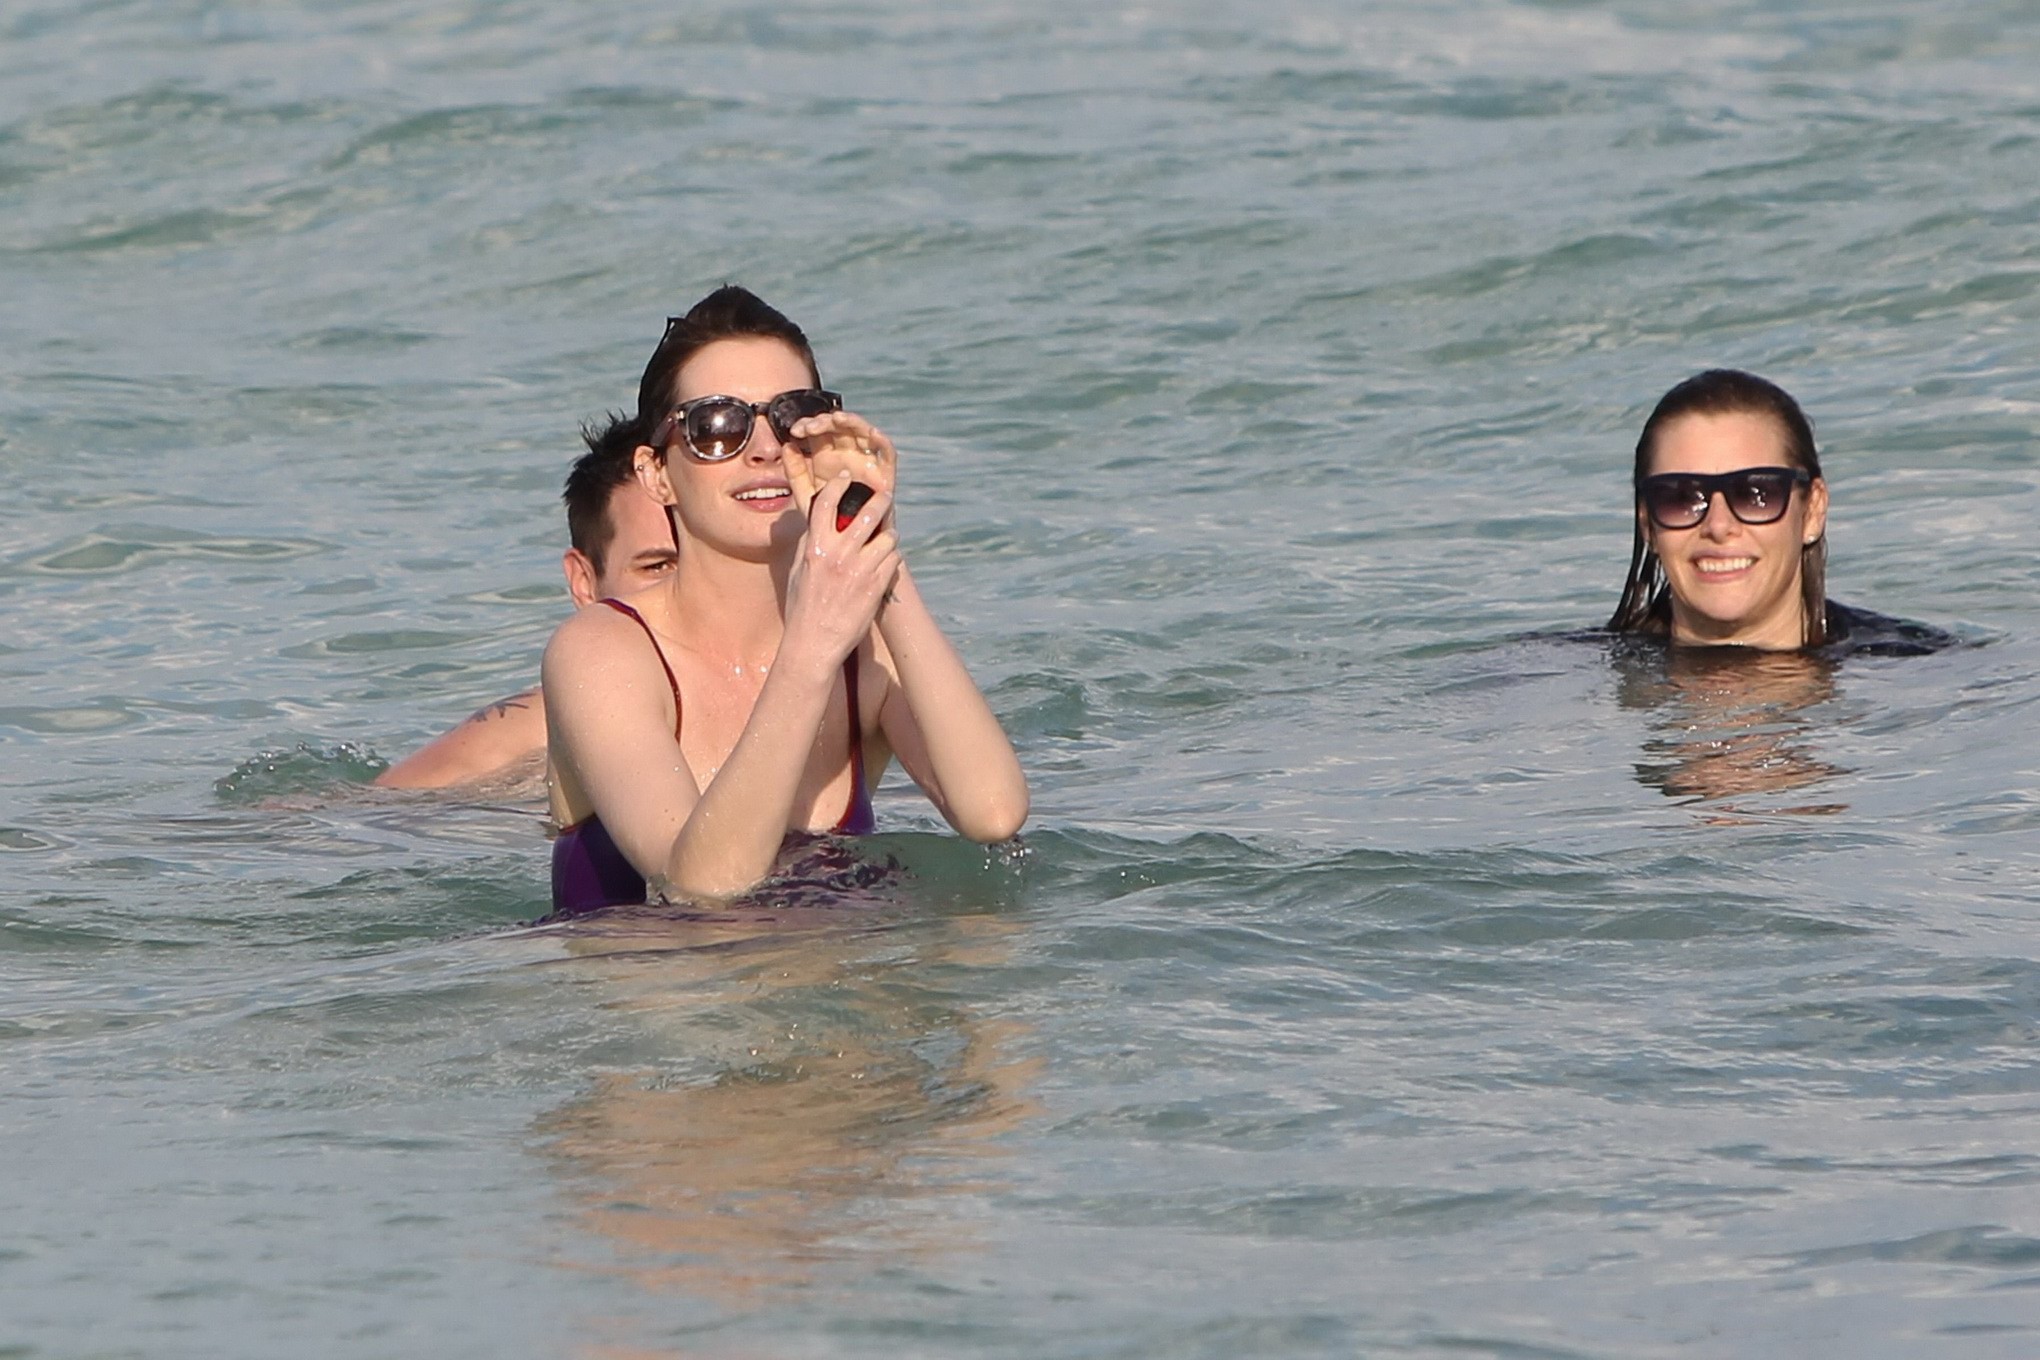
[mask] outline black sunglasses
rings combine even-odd
[[[693,457],[706,462],[724,461],[739,454],[749,442],[757,416],[764,415],[780,442],[791,440],[791,426],[808,417],[844,409],[840,394],[820,389],[800,389],[783,392],[760,404],[725,395],[703,396],[679,405],[655,430],[649,444],[663,450],[678,431]]]
[[[1706,518],[1713,496],[1719,493],[1735,518],[1748,526],[1775,523],[1787,512],[1793,487],[1812,481],[1808,472],[1790,467],[1755,467],[1720,474],[1668,473],[1644,477],[1637,485],[1637,495],[1653,522],[1662,529],[1687,529],[1698,525]]]

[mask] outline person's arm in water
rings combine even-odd
[[[548,737],[541,689],[534,688],[486,706],[412,754],[380,773],[373,782],[378,786],[405,789],[433,789],[475,781],[542,754]]]
[[[1030,809],[1029,789],[1012,745],[963,662],[927,608],[904,565],[878,618],[878,660],[892,678],[880,717],[885,738],[907,771],[954,830],[971,840],[989,843],[1017,836]]]
[[[835,506],[847,479],[817,499],[787,586],[784,634],[776,658],[729,756],[702,786],[675,736],[674,702],[661,664],[637,626],[611,610],[585,610],[561,626],[547,650],[543,670],[554,777],[568,806],[592,808],[626,859],[650,880],[685,898],[729,898],[755,885],[770,872],[791,824],[803,777],[846,659],[872,629],[873,617],[898,568],[897,548],[889,533],[872,533],[891,503],[882,494],[846,532],[834,527]]]
[[[890,750],[954,830],[973,841],[994,842],[1017,835],[1029,811],[1029,788],[1010,741],[968,670],[927,607],[903,562],[877,614],[874,656],[890,682],[881,708],[881,731]],[[837,412],[812,417],[794,427],[800,449],[789,448],[785,461],[790,482],[805,509],[828,479],[846,475],[890,498],[896,482],[897,451],[888,437],[853,412]],[[895,531],[889,505],[877,529],[888,536]]]

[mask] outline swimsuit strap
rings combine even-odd
[[[638,624],[651,644],[669,683],[675,706],[675,739],[679,738],[681,714],[681,695],[677,680],[650,626],[634,608],[614,598],[603,598],[599,602],[628,617]],[[856,721],[853,710],[853,728]]]

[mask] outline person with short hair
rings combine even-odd
[[[930,612],[902,558],[893,512],[897,451],[889,438],[823,388],[812,350],[800,328],[746,289],[726,285],[671,322],[643,373],[632,427],[645,433],[634,454],[642,485],[669,510],[678,547],[678,570],[634,601],[581,610],[554,633],[542,669],[548,724],[556,915],[661,898],[724,899],[741,895],[772,872],[790,838],[805,833],[856,835],[875,829],[870,793],[895,755],[949,825],[969,839],[994,843],[1017,834],[1028,811],[1028,787],[1008,737]],[[853,483],[874,493],[854,509]]]
[[[581,608],[605,596],[629,597],[664,579],[675,568],[676,550],[665,511],[639,484],[633,468],[634,430],[620,426],[601,434],[586,432],[589,450],[573,463],[563,490],[571,544],[561,564],[572,599]],[[378,775],[374,782],[387,788],[428,789],[475,782],[541,758],[547,738],[542,690],[535,687],[492,703]]]

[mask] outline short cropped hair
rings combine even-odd
[[[609,513],[610,499],[616,488],[634,481],[634,452],[641,442],[636,420],[613,414],[599,428],[591,424],[583,427],[582,436],[588,451],[575,460],[565,481],[562,500],[566,508],[571,546],[588,557],[598,573],[604,570],[604,557],[615,538],[615,525]]]

